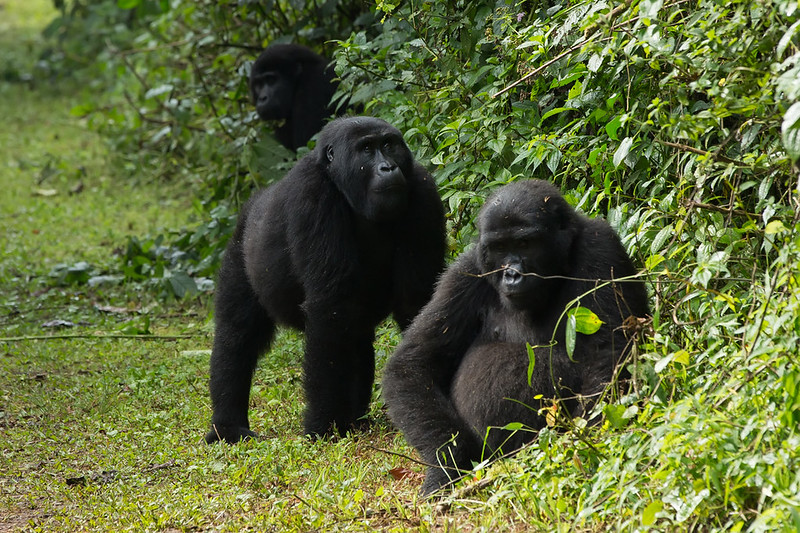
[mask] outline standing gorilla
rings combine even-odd
[[[505,186],[487,200],[478,217],[479,239],[476,247],[462,254],[442,277],[432,298],[405,333],[403,340],[384,370],[383,393],[391,418],[430,466],[421,489],[423,494],[433,493],[482,458],[485,435],[487,452],[512,451],[534,436],[529,432],[511,433],[500,428],[514,421],[538,430],[546,423],[534,407],[537,395],[573,397],[566,404],[576,415],[582,412],[574,395],[597,396],[611,379],[626,350],[627,341],[621,325],[628,315],[643,316],[649,313],[645,289],[641,283],[621,282],[605,285],[598,282],[632,275],[636,271],[614,231],[605,221],[583,217],[570,207],[553,185],[539,180],[525,180]],[[565,349],[565,320],[558,320],[571,301],[577,297],[605,323],[594,335],[578,335],[571,363]],[[535,364],[530,386],[527,382],[528,357],[525,343],[535,346]],[[555,330],[555,346],[548,346]]]
[[[221,439],[231,443],[255,434],[249,429],[248,405],[251,382],[258,356],[269,348],[277,322],[305,331],[306,348],[304,364],[306,401],[305,432],[313,437],[330,434],[334,427],[344,435],[368,410],[374,376],[374,328],[391,313],[404,329],[429,298],[436,278],[443,266],[445,247],[443,207],[432,177],[414,159],[400,132],[382,120],[364,116],[336,119],[324,128],[315,149],[299,161],[283,180],[257,193],[242,209],[235,232],[227,248],[220,271],[216,299],[216,330],[210,365],[210,392],[213,408],[212,427],[205,440],[210,443]]]
[[[324,120],[334,113],[330,103],[338,85],[333,81],[335,74],[329,60],[303,46],[292,44],[274,44],[265,49],[253,64],[249,81],[251,97],[260,118],[265,121],[284,121],[275,131],[276,137],[281,144],[292,150],[305,146],[312,136],[322,129]]]

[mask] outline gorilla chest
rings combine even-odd
[[[487,313],[479,335],[479,341],[486,342],[527,343],[532,345],[545,344],[549,342],[553,332],[552,326],[534,321],[524,312],[512,312],[502,306],[501,308],[491,308]]]
[[[358,290],[366,299],[374,304],[380,304],[389,298],[394,293],[394,277],[393,266],[395,262],[395,248],[393,239],[387,238],[382,242],[372,239],[359,243],[357,266],[353,273],[355,277],[353,280]]]

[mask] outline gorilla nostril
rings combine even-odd
[[[503,279],[504,283],[509,284],[515,284],[520,282],[523,277],[522,273],[517,266],[503,265]]]

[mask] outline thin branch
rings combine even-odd
[[[434,511],[439,514],[443,514],[449,511],[451,506],[454,501],[464,499],[477,493],[492,484],[495,478],[491,477],[486,477],[477,481],[461,487],[453,491],[445,500],[441,501],[435,506]]]
[[[675,148],[711,158],[713,160],[719,161],[740,166],[747,166],[743,162],[731,159],[725,156],[699,149],[683,144],[660,140],[661,139],[653,139],[658,143],[667,146]]]
[[[699,202],[692,200],[683,200],[682,205],[688,209],[697,208],[717,212],[728,214],[733,214],[753,218],[757,218],[758,214],[751,213],[744,210],[730,208]]]
[[[60,334],[58,335],[38,335],[10,337],[0,337],[0,342],[13,342],[26,341],[49,340],[78,339],[130,339],[153,340],[170,340],[187,339],[197,337],[202,335],[156,335],[134,334]]]
[[[527,81],[537,75],[545,69],[566,56],[574,52],[593,40],[594,36],[599,34],[595,34],[585,38],[581,38],[572,46],[557,56],[543,64],[529,73],[491,96],[492,99],[500,96],[509,91],[518,85]],[[610,40],[610,37],[605,38]]]
[[[621,283],[631,282],[632,283],[641,283],[644,281],[637,278],[645,278],[648,280],[653,277],[659,278],[659,283],[686,283],[693,285],[685,279],[673,278],[671,273],[666,273],[662,271],[656,272],[642,272],[628,276],[618,278],[604,279],[582,278],[560,275],[543,275],[533,272],[521,272],[516,269],[504,266],[495,270],[478,274],[470,272],[460,272],[460,274],[471,277],[482,278],[508,270],[513,271],[523,276],[532,276],[544,280],[565,280],[592,283],[596,284]],[[723,277],[714,277],[719,281],[748,282],[751,278]],[[671,279],[662,279],[665,275],[669,276]],[[723,210],[727,213],[729,210]]]

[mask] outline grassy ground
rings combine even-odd
[[[190,199],[183,188],[120,176],[103,144],[70,109],[80,101],[79,89],[61,81],[52,85],[28,78],[41,47],[39,31],[55,14],[48,2],[23,0],[0,3],[0,56],[9,67],[0,84],[0,250],[0,482],[0,531],[75,531],[320,530],[429,529],[467,520],[467,516],[442,518],[431,513],[431,504],[416,502],[419,474],[396,482],[389,470],[412,463],[375,449],[409,450],[376,408],[374,429],[357,437],[313,444],[301,437],[301,339],[285,333],[258,372],[253,390],[251,425],[265,438],[237,446],[207,446],[200,442],[211,417],[206,384],[211,331],[208,299],[169,306],[133,289],[116,287],[56,286],[50,274],[57,265],[88,261],[99,271],[115,263],[115,251],[129,235],[141,235],[184,224],[190,216]],[[389,329],[378,340],[377,353],[382,361],[396,339]],[[119,335],[129,325],[154,333],[147,339]],[[51,328],[59,319],[72,325]]]

